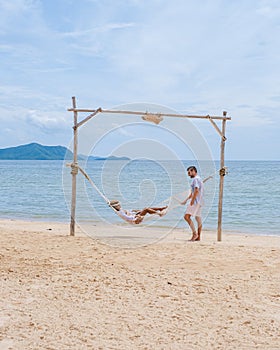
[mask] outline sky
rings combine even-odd
[[[72,106],[72,96],[76,97],[78,107],[94,109],[99,107],[110,109],[119,106],[143,106],[145,112],[151,105],[159,106],[159,110],[167,109],[182,114],[207,115],[221,115],[225,110],[231,118],[226,127],[226,158],[232,160],[280,160],[280,126],[279,122],[280,102],[280,1],[274,0],[120,0],[0,0],[0,122],[0,149],[35,142],[47,145],[70,145],[72,138],[73,114],[66,110]],[[206,141],[215,159],[219,159],[220,137],[207,120],[190,121]],[[91,124],[92,138],[96,136],[94,132],[102,124],[103,132],[108,132],[124,122],[115,118],[114,122],[102,114],[103,119],[99,118]],[[164,132],[159,138],[163,144],[167,136]],[[164,127],[173,129],[170,120]],[[99,148],[99,155],[106,151]],[[131,141],[131,133],[126,142]],[[82,119],[87,115],[78,115]]]

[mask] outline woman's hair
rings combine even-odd
[[[109,204],[110,206],[117,210],[118,210],[117,207],[120,206],[120,202],[117,200],[111,200]]]

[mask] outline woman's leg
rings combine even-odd
[[[144,208],[139,214],[139,215],[144,216],[147,214],[154,214],[158,212],[152,208]]]
[[[149,214],[160,214],[158,213],[166,209],[168,207],[166,206],[164,207],[158,207],[144,208],[139,214],[139,215],[144,216],[148,213]]]

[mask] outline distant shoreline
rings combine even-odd
[[[70,227],[70,219],[60,220],[62,219],[57,219],[57,220],[44,217],[45,218],[34,218],[12,217],[0,217],[0,223],[7,223],[12,222],[21,224],[36,225],[41,225],[48,224],[68,226]],[[81,226],[87,225],[91,225],[97,228],[99,227],[103,229],[106,228],[110,230],[113,230],[117,228],[130,230],[131,226],[125,223],[121,222],[117,222],[113,224],[108,223],[101,221],[88,220],[90,221],[76,222],[76,231],[82,231]],[[222,229],[222,236],[249,237],[274,237],[280,240],[280,232],[279,234],[254,232],[254,228],[252,231],[240,230],[234,230]],[[136,226],[137,228],[145,230],[164,230],[166,231],[183,233],[187,238],[190,234],[188,227],[184,228],[180,227],[176,227],[156,225],[150,226],[144,224],[140,226]],[[210,234],[215,237],[217,230],[212,228],[205,227],[203,230],[203,235],[208,235]]]

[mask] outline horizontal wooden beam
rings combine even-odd
[[[87,109],[69,108],[68,111],[78,112],[82,112],[101,113],[120,114],[141,115],[139,116],[148,115],[152,116],[173,117],[185,118],[202,119],[209,119],[209,118],[217,120],[231,120],[231,117],[221,116],[198,115],[172,114],[174,113],[155,113],[146,111],[146,112],[137,111],[119,110],[108,110],[100,108],[96,109]]]

